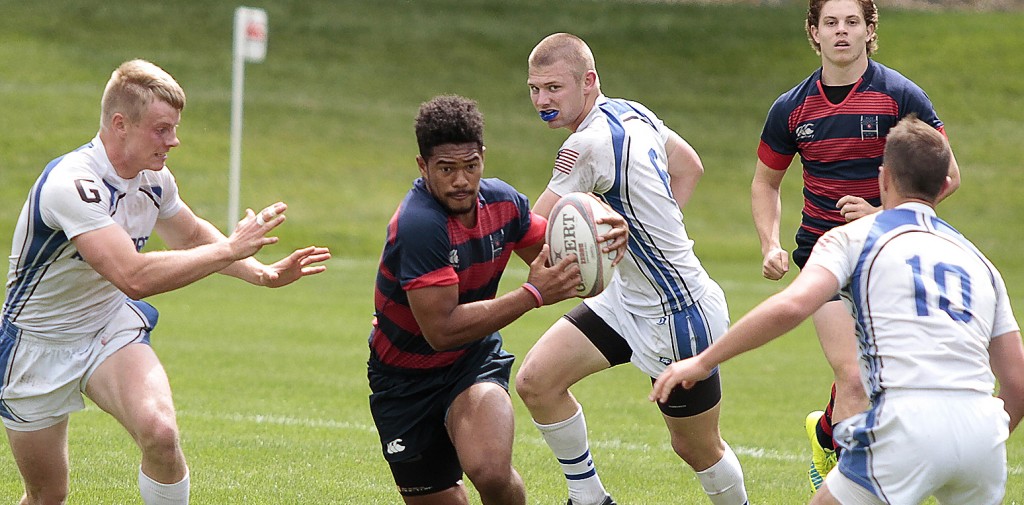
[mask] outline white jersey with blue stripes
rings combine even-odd
[[[863,381],[870,397],[891,389],[971,390],[992,394],[995,379],[990,368],[988,349],[991,339],[1017,329],[1004,282],[997,270],[977,248],[955,229],[937,217],[932,207],[916,203],[908,203],[861,219],[827,232],[817,243],[805,268],[816,265],[826,268],[838,279],[843,299],[847,302],[856,321]]]
[[[33,186],[23,207],[14,234],[2,316],[23,330],[54,338],[95,332],[103,328],[123,304],[126,295],[99,274],[81,258],[71,239],[81,234],[115,224],[124,228],[140,251],[149,238],[157,219],[174,216],[182,207],[173,175],[166,169],[155,171],[145,170],[130,181],[119,177],[110,162],[98,135],[90,143],[49,163]]]
[[[683,221],[683,215],[670,189],[665,144],[671,132],[654,113],[639,103],[620,99],[610,99],[601,95],[578,129],[566,139],[560,148],[548,189],[559,195],[575,192],[592,192],[599,195],[627,220],[629,228],[628,256],[617,267],[612,282],[618,283],[623,305],[634,314],[657,317],[677,312],[699,300],[711,280],[693,251],[693,241],[689,239]]]

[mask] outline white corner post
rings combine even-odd
[[[268,33],[267,15],[264,9],[244,7],[238,7],[234,14],[232,86],[229,181],[227,235],[232,232],[240,216],[240,205],[239,201],[240,189],[241,155],[244,85],[244,65],[246,61],[258,63],[265,59]]]

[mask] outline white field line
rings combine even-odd
[[[178,417],[266,425],[306,428],[320,428],[344,431],[355,431],[367,433],[376,433],[376,428],[371,424],[310,418],[301,418],[289,416],[254,414],[233,414],[229,413],[213,414],[188,411],[177,411]],[[797,454],[756,447],[731,446],[737,455],[757,459],[790,462],[806,461],[807,455],[802,453]],[[646,453],[652,449],[651,444],[640,444],[613,439],[607,440],[592,440],[591,445],[597,449],[618,450]],[[1009,475],[1024,475],[1024,464],[1019,463],[1008,465]],[[524,441],[533,445],[542,445],[542,438],[536,437],[520,437],[520,441]],[[101,410],[90,404],[85,408],[85,412],[103,413]]]
[[[180,417],[284,426],[292,426],[304,428],[321,428],[376,433],[376,427],[364,423],[342,422],[319,419],[309,419],[287,416],[248,414],[212,414],[185,412],[178,411]],[[790,462],[803,462],[809,457],[804,453],[796,454],[757,447],[737,446],[733,445],[733,450],[738,455],[755,459]],[[591,440],[591,445],[597,449],[626,451],[646,453],[652,449],[651,444],[640,444],[613,439]],[[1024,464],[1015,464],[1008,467],[1010,475],[1024,475]],[[542,438],[538,437],[520,437],[519,441],[524,441],[533,445],[542,445]]]
[[[185,418],[214,420],[256,424],[306,428],[320,428],[349,431],[357,431],[369,433],[376,433],[376,428],[372,425],[363,423],[343,422],[320,419],[299,418],[288,416],[253,414],[219,414],[199,413],[188,411],[179,411],[177,416]],[[769,449],[734,446],[734,451],[739,455],[760,459],[783,461],[802,461],[806,459],[804,455],[789,454]],[[613,439],[592,440],[592,446],[599,449],[612,450],[621,450],[633,452],[648,453],[653,447],[649,444],[642,444]],[[543,443],[541,437],[519,437],[524,441],[539,445]]]

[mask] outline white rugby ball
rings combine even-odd
[[[617,252],[602,253],[601,249],[602,245],[597,242],[597,237],[611,230],[611,225],[605,223],[597,224],[595,219],[609,215],[610,211],[593,194],[578,192],[565,194],[556,202],[549,215],[546,238],[549,249],[549,260],[552,265],[571,254],[576,254],[582,280],[577,289],[577,296],[584,298],[595,296],[603,290],[611,280],[613,273],[612,263]]]

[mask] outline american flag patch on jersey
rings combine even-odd
[[[558,152],[554,166],[554,169],[565,174],[570,174],[579,155],[578,152],[568,149],[562,149]]]

